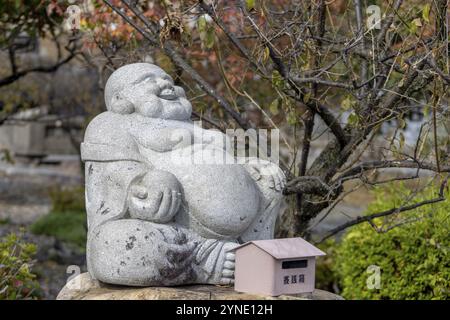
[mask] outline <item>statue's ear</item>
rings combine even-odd
[[[112,98],[109,109],[112,112],[122,114],[130,114],[134,112],[135,110],[134,104],[130,101],[119,94],[115,94]]]

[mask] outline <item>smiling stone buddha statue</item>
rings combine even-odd
[[[110,76],[105,88],[105,100],[107,111],[94,118],[87,128],[81,150],[86,172],[86,207],[88,218],[87,262],[90,276],[105,283],[136,286],[167,286],[187,284],[232,284],[234,277],[234,253],[230,250],[247,241],[273,238],[275,221],[279,215],[285,178],[283,172],[274,164],[266,160],[249,161],[242,164],[236,163],[228,149],[229,141],[225,135],[215,130],[206,130],[191,122],[191,105],[181,87],[175,86],[172,78],[157,66],[145,63],[136,63],[121,67]],[[202,161],[193,161],[200,154]]]

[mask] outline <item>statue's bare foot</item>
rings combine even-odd
[[[229,251],[233,249],[238,246],[239,246],[239,244],[231,242],[225,244],[222,250],[225,252],[225,258],[222,270],[220,282],[221,285],[230,285],[234,284],[235,261],[235,251]]]

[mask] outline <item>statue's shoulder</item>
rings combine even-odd
[[[98,115],[90,121],[86,129],[84,139],[85,142],[105,144],[115,144],[119,143],[125,139],[126,141],[129,135],[130,119],[125,115],[118,114],[108,111],[106,111]]]

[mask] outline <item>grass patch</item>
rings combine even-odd
[[[53,236],[57,239],[73,245],[84,252],[85,248],[87,235],[86,220],[86,216],[84,202],[84,188],[73,188],[71,189],[59,190],[55,189],[50,191],[50,195],[52,200],[52,211],[47,215],[38,219],[36,222],[31,225],[30,230],[35,234]]]
[[[33,223],[30,230],[35,234],[53,236],[62,241],[75,245],[78,249],[83,250],[85,249],[86,239],[86,227],[85,229],[86,217],[85,212],[75,211],[68,211],[64,212],[52,211],[52,212]]]
[[[10,219],[8,218],[0,218],[0,225],[6,225],[10,223]]]

